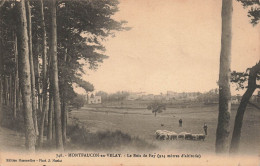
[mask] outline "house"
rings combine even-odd
[[[90,97],[89,96],[87,100],[88,104],[100,104],[101,102],[101,96],[96,96],[93,94],[91,94]]]

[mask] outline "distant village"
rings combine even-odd
[[[127,96],[127,100],[162,100],[166,101],[177,100],[196,100],[201,93],[197,92],[193,92],[185,93],[187,92],[179,93],[171,91],[167,91],[167,93],[165,94],[162,93],[158,95],[151,94],[147,94],[144,92],[134,93],[130,93],[128,97]]]
[[[209,91],[204,93],[198,92],[184,92],[180,93],[171,91],[167,91],[166,94],[162,93],[158,95],[150,94],[148,94],[144,92],[125,92],[125,91],[112,94],[108,94],[104,92],[99,92],[95,94],[93,93],[86,95],[86,98],[87,104],[100,104],[103,102],[124,101],[152,101],[156,100],[166,102],[182,101],[191,102],[202,102],[206,104],[214,104],[218,103],[219,98],[218,93],[218,89],[213,89]],[[238,104],[241,100],[242,96],[240,95],[236,95],[231,97],[231,103],[234,104]],[[251,98],[251,102],[260,102],[260,90],[257,95],[253,95]]]

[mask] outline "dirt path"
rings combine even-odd
[[[25,149],[24,143],[25,141],[23,134],[17,132],[13,130],[11,130],[7,128],[0,126],[0,151],[20,151]]]

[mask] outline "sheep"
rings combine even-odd
[[[170,131],[166,130],[162,130],[163,133],[161,134],[163,138],[164,137],[165,140],[169,140],[169,135]]]
[[[204,142],[205,138],[205,134],[192,134],[192,140],[203,140]]]
[[[167,136],[168,134],[168,139],[171,140],[177,139],[178,138],[178,134],[173,131],[169,132],[168,132]]]
[[[160,133],[163,131],[161,130],[156,130],[155,135],[156,133],[156,139],[158,139],[160,135]]]
[[[203,140],[204,141],[206,137],[206,135],[204,134],[198,134],[198,140]]]
[[[175,140],[179,139],[192,140],[203,140],[204,142],[206,135],[204,134],[193,134],[185,132],[182,132],[178,134],[173,131],[163,130],[156,130],[155,135],[156,135],[156,139],[161,140]]]
[[[154,133],[156,134],[156,139],[158,139],[162,140],[167,139],[167,134],[166,130],[158,130]]]
[[[166,132],[162,132],[161,134],[160,132],[159,140],[166,140],[167,138],[167,133]]]
[[[186,132],[182,132],[178,134],[178,138],[185,139],[186,135],[187,134],[191,134]]]
[[[181,132],[180,134],[179,132],[178,138],[186,139],[187,140],[191,140],[192,138],[192,134],[190,133],[185,132]]]
[[[173,132],[174,131],[162,130],[158,130],[154,133],[156,134],[156,139],[163,140],[170,140],[177,139],[178,136],[177,133]]]
[[[185,132],[182,132],[178,134],[173,131],[163,130],[156,130],[155,135],[156,135],[156,139],[159,140],[175,140],[179,139],[192,140],[202,140],[204,141],[206,136],[204,135],[206,134],[193,134]]]
[[[177,133],[173,132],[174,131],[163,130],[159,130],[159,132],[156,132],[159,134],[159,138],[162,139],[170,140],[175,139],[177,139],[178,136]]]
[[[169,140],[169,131],[167,130],[162,130],[163,133],[162,134],[165,139],[165,140]]]
[[[198,140],[198,134],[192,134],[192,140]]]
[[[188,140],[192,140],[192,138],[193,138],[191,133],[186,133],[185,135],[185,139]]]

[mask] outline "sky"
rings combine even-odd
[[[87,70],[84,79],[94,84],[96,91],[102,90],[111,93],[118,91],[144,92],[157,94],[164,93],[168,90],[178,92],[205,92],[213,88],[217,88],[217,83],[219,71],[220,44],[221,42],[221,1],[209,0],[165,0],[161,1],[157,0],[120,0],[119,11],[114,17],[117,20],[124,20],[128,21],[128,26],[133,28],[129,31],[118,32],[115,37],[110,39],[104,43],[106,49],[106,53],[109,57],[99,67],[96,71],[91,71]],[[254,65],[260,59],[259,32],[259,25],[254,27],[249,23],[250,19],[247,16],[247,10],[243,9],[242,5],[233,0],[232,43],[232,57],[231,70],[244,71],[249,67]]]

